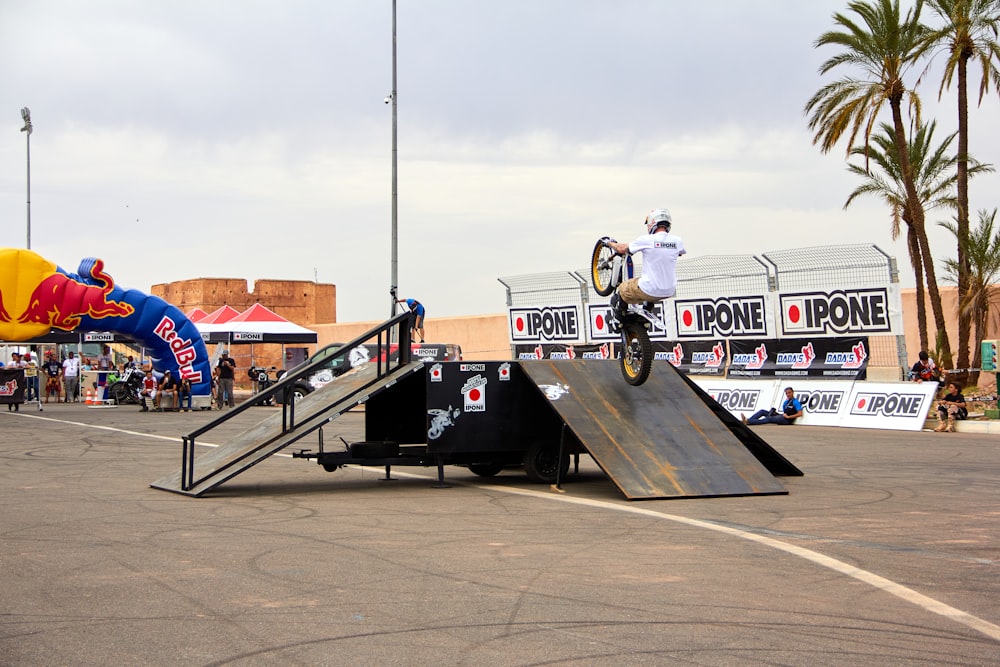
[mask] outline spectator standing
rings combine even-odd
[[[62,365],[62,374],[65,392],[64,399],[66,403],[78,401],[79,382],[80,364],[79,359],[75,358],[75,353],[71,350]]]
[[[31,354],[32,353],[25,353],[22,358],[24,364],[26,381],[26,401],[32,401],[39,400],[38,385],[38,375],[39,369]]]
[[[158,383],[151,369],[145,371],[140,391],[141,407],[140,412],[148,411],[147,398],[153,402],[154,408],[158,410],[157,393],[158,395]]]
[[[222,352],[222,355],[217,364],[219,372],[219,384],[217,401],[221,410],[224,403],[231,408],[235,406],[234,391],[235,370],[236,366],[234,360],[229,357],[228,350]]]
[[[221,409],[221,402],[219,398],[219,369],[217,365],[212,371],[211,382],[211,399],[217,408]]]
[[[62,383],[62,365],[56,360],[53,352],[50,351],[46,353],[46,360],[42,367],[44,373],[46,378],[45,397],[45,403],[49,403],[49,399],[54,393],[57,404],[60,400],[60,396]]]
[[[753,414],[748,420],[745,415],[741,415],[743,423],[747,425],[756,425],[770,423],[781,425],[789,425],[793,424],[795,420],[803,415],[803,409],[801,404],[795,396],[792,387],[787,387],[784,389],[785,399],[782,403],[780,412],[773,408],[769,410],[760,410]]]
[[[114,368],[113,364],[111,351],[109,346],[104,346],[101,354],[97,357],[96,370],[106,372],[110,371]]]

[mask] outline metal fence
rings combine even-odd
[[[681,259],[677,265],[677,298],[712,298],[722,296],[747,296],[779,291],[810,290],[832,291],[853,288],[898,285],[898,273],[895,259],[873,244],[845,244],[768,252],[761,255],[715,255]],[[581,305],[604,300],[592,289],[589,266],[577,271],[528,274],[498,278],[506,288],[508,307],[559,305]],[[870,366],[900,368],[900,379],[907,368],[904,335],[869,336]],[[642,270],[637,261],[637,272]]]

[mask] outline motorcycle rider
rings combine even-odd
[[[674,296],[676,292],[676,264],[678,257],[686,253],[683,241],[679,236],[671,233],[672,219],[669,209],[663,208],[652,209],[645,219],[647,234],[639,237],[630,243],[619,242],[609,243],[610,247],[618,254],[642,254],[642,272],[640,277],[623,281],[612,296],[610,302],[615,316],[619,321],[627,313],[628,305],[656,301]]]

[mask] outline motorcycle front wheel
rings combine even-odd
[[[116,405],[133,404],[137,402],[131,394],[127,385],[123,382],[116,382],[109,387],[108,392],[109,396],[114,400]]]
[[[634,386],[638,386],[642,384],[648,379],[651,369],[653,358],[652,345],[645,327],[640,320],[622,323],[623,341],[623,347],[620,361],[622,374],[627,383]]]

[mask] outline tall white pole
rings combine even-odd
[[[33,128],[30,116],[30,111],[28,107],[24,107],[21,111],[22,118],[25,124],[21,129],[22,132],[26,132],[27,162],[27,194],[26,198],[27,214],[27,223],[26,248],[30,250],[31,246],[31,222],[30,199],[30,138]]]
[[[392,90],[390,95],[392,104],[392,113],[391,180],[391,291],[393,295],[390,317],[396,315],[396,291],[398,284],[398,202],[397,179],[397,93],[396,40],[396,0],[392,0]]]

